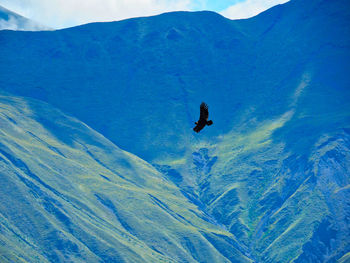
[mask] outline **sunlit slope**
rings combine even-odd
[[[232,234],[217,226],[210,223],[211,219],[200,211],[183,196],[177,187],[163,178],[152,166],[133,155],[122,150],[78,120],[67,116],[47,104],[11,96],[0,96],[0,172],[1,176],[0,199],[0,257],[3,262],[98,262],[251,262],[236,248],[240,248]]]
[[[341,111],[349,106],[349,53],[350,37],[348,4],[346,0],[323,1],[319,0],[302,1],[293,0],[285,4],[271,9],[254,18],[233,21],[211,12],[179,12],[109,23],[97,23],[51,32],[0,32],[0,87],[14,94],[33,97],[46,101],[83,121],[122,148],[149,161],[168,155],[172,157],[181,157],[195,141],[192,131],[193,124],[198,118],[200,102],[204,101],[208,103],[214,126],[197,135],[209,139],[228,132],[242,121],[242,115],[262,119],[275,118],[287,110],[301,78],[311,78],[314,84],[307,90],[300,88],[296,95],[305,96],[300,102],[315,116],[321,112]],[[328,122],[321,129],[329,129]]]

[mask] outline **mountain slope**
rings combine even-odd
[[[1,32],[1,60],[0,83],[2,88],[16,94],[43,99],[77,117],[106,136],[119,146],[149,161],[168,155],[172,158],[179,158],[189,150],[186,146],[196,141],[191,129],[197,117],[201,100],[206,101],[210,107],[211,116],[215,119],[215,129],[208,129],[200,137],[209,138],[228,132],[247,118],[257,117],[261,119],[282,114],[293,101],[290,97],[296,92],[305,98],[304,107],[312,111],[313,116],[349,109],[349,80],[346,76],[349,66],[349,15],[343,7],[348,3],[343,0],[329,1],[313,0],[305,4],[295,0],[274,8],[252,19],[232,21],[210,12],[199,12],[195,13],[179,12],[152,17],[132,19],[113,23],[96,23],[59,31],[30,33],[22,32]],[[304,75],[310,81],[309,89],[296,89]]]
[[[0,30],[10,30],[31,31],[50,30],[49,28],[41,25],[29,19],[19,15],[1,6],[0,7]]]
[[[79,261],[99,262],[103,261],[134,262],[194,262],[208,260],[214,262],[229,262],[234,259],[238,262],[251,262],[238,250],[239,246],[232,234],[210,222],[210,218],[189,202],[173,184],[168,182],[150,165],[133,155],[123,151],[82,123],[65,115],[47,104],[22,98],[2,95],[0,99],[0,160],[1,164],[0,211],[1,236],[0,256],[2,262],[15,262],[23,260],[29,262],[46,262]]]

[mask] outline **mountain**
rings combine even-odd
[[[179,158],[189,150],[185,146],[196,140],[191,129],[198,116],[199,106],[202,100],[208,103],[217,128],[208,130],[201,137],[210,138],[228,132],[242,122],[253,117],[261,119],[279,116],[293,103],[293,93],[305,99],[303,106],[313,116],[348,109],[349,81],[347,77],[349,34],[348,26],[349,16],[343,7],[347,5],[345,0],[329,1],[312,0],[302,6],[299,0],[275,7],[252,19],[232,21],[212,12],[189,13],[185,12],[171,13],[153,17],[132,19],[109,23],[96,23],[59,31],[30,33],[20,32],[2,32],[0,36],[1,46],[1,60],[0,85],[7,91],[44,100],[87,123],[106,136],[119,146],[149,161],[168,154],[170,158]],[[307,80],[308,88],[296,90],[303,79]],[[335,87],[330,98],[328,90],[330,86]]]
[[[196,213],[206,215],[212,233],[221,228],[220,246],[214,244],[213,257],[198,258],[207,249],[188,248],[186,258],[206,262],[243,261],[269,262],[346,262],[350,249],[350,207],[349,203],[350,185],[349,135],[350,131],[350,30],[348,4],[345,0],[313,0],[309,1],[293,0],[283,5],[277,6],[253,18],[244,20],[229,20],[213,12],[179,12],[109,23],[95,23],[53,32],[0,32],[0,88],[10,96],[24,96],[23,100],[38,99],[71,115],[95,130],[113,144],[140,157],[152,165],[153,173],[165,180],[166,185],[159,185],[159,193],[164,187],[164,196],[171,196],[166,189],[170,184],[181,197],[184,213],[191,213],[189,206],[194,206]],[[214,125],[195,135],[192,128],[199,115],[199,106],[202,101],[207,102]],[[53,121],[47,122],[38,120],[36,124],[53,131],[58,138],[73,132],[59,129]],[[168,221],[159,220],[153,226],[152,235],[169,236],[169,232],[155,231]],[[89,145],[91,134],[76,134],[75,140],[83,140],[82,145]],[[136,237],[153,249],[146,241],[150,234],[137,232]],[[126,167],[124,177],[133,183],[138,181]],[[173,259],[178,250],[161,251],[164,256]],[[138,212],[134,210],[125,217],[125,222],[133,221]],[[117,154],[108,150],[103,155],[107,161]],[[183,238],[189,235],[172,232],[172,237]],[[112,190],[105,195],[110,200],[120,200],[111,195]],[[200,219],[192,230],[202,229]],[[96,151],[103,152],[107,144],[102,144]],[[113,203],[119,213],[125,209]],[[182,263],[186,256],[174,260]],[[23,108],[17,104],[12,110]],[[158,242],[166,247],[166,240]],[[126,260],[130,254],[122,252]],[[49,175],[46,180],[56,181]]]
[[[0,7],[0,30],[12,30],[29,31],[33,31],[50,30],[49,28],[42,25],[36,22],[24,17],[5,8],[1,6]]]

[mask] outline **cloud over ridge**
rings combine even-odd
[[[233,5],[229,7],[221,12],[220,13],[224,16],[228,18],[235,19],[242,19],[251,17],[256,15],[276,5],[285,3],[289,1],[290,0],[246,0]]]

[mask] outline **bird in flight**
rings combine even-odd
[[[194,123],[197,125],[193,128],[194,131],[198,133],[207,125],[209,126],[213,124],[213,121],[211,120],[208,121],[209,114],[208,110],[208,106],[206,103],[202,102],[200,106],[200,117],[198,121]]]

